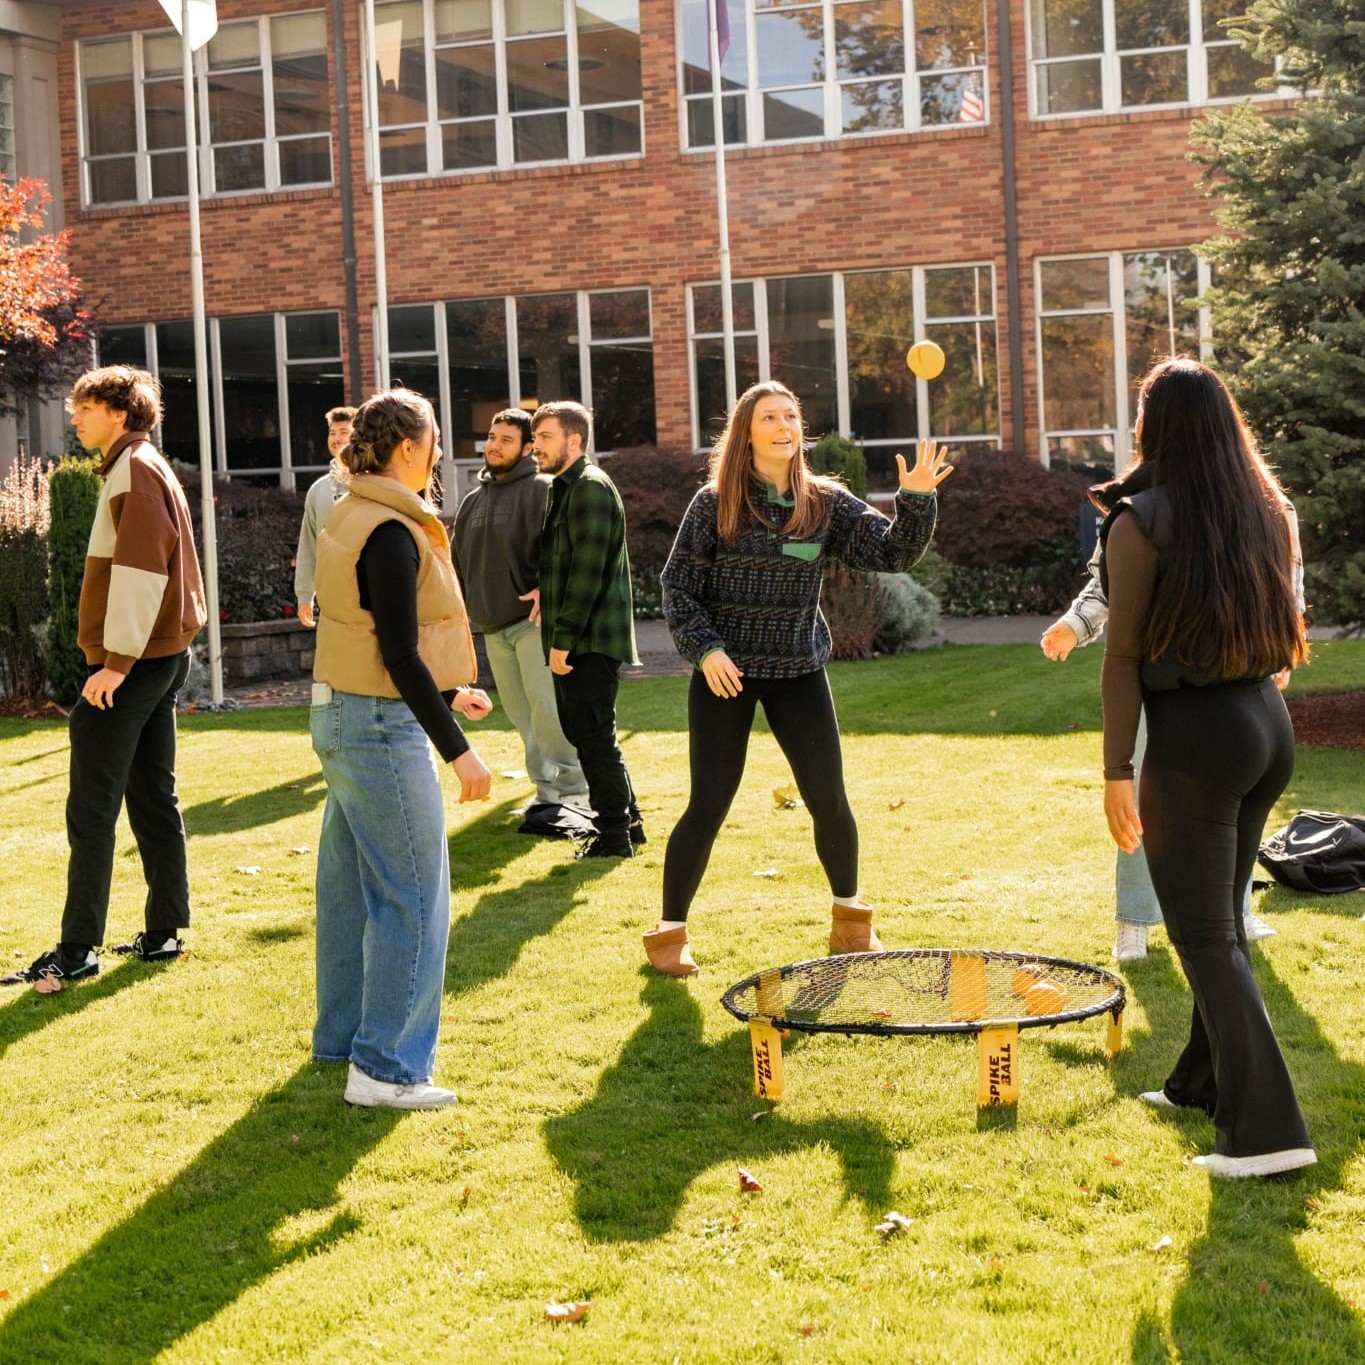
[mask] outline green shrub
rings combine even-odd
[[[47,539],[50,511],[46,471],[42,461],[20,455],[0,483],[0,684],[11,697],[40,697],[46,690],[44,633],[48,609],[47,574]]]
[[[79,602],[90,532],[100,494],[97,459],[67,455],[52,468],[48,478],[52,522],[48,534],[50,619],[48,637],[47,676],[54,698],[63,705],[74,704],[87,673],[84,655],[77,642]]]
[[[881,625],[874,641],[876,649],[882,653],[895,654],[905,652],[917,641],[936,632],[940,617],[940,604],[936,596],[907,573],[883,573],[876,576],[881,588]]]
[[[808,458],[811,467],[816,473],[827,474],[841,479],[845,486],[859,498],[867,500],[868,479],[866,459],[862,448],[854,441],[834,431],[822,436],[809,451]]]

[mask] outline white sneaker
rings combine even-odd
[[[1243,917],[1243,924],[1246,938],[1249,944],[1275,935],[1278,931],[1253,912],[1247,911]]]
[[[1207,1170],[1211,1176],[1225,1178],[1263,1177],[1302,1168],[1316,1163],[1316,1152],[1310,1148],[1284,1150],[1243,1157],[1234,1157],[1213,1153],[1193,1158],[1192,1164]]]
[[[351,1062],[348,1073],[348,1081],[344,1097],[347,1103],[363,1107],[384,1107],[405,1110],[422,1110],[446,1107],[458,1103],[455,1092],[425,1083],[408,1084],[388,1083],[372,1078]]]
[[[1169,1108],[1174,1109],[1178,1107],[1162,1090],[1139,1093],[1138,1098],[1144,1103],[1155,1108]]]
[[[1113,953],[1114,958],[1121,963],[1145,959],[1147,955],[1147,925],[1130,923],[1120,921]]]

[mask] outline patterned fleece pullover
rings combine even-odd
[[[664,612],[677,649],[696,666],[709,653],[722,648],[739,668],[754,678],[791,678],[821,669],[830,655],[831,633],[818,605],[825,564],[835,559],[854,569],[904,572],[922,557],[932,537],[936,516],[936,494],[896,493],[894,521],[842,488],[825,493],[826,515],[822,527],[806,540],[787,535],[781,530],[794,503],[765,481],[753,479],[737,543],[728,545],[717,534],[717,491],[706,486],[696,494],[684,518],[662,576]]]

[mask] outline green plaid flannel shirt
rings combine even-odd
[[[625,516],[620,496],[610,478],[584,456],[553,480],[540,547],[539,573],[542,646],[547,656],[552,647],[574,653],[599,653],[627,664],[637,664],[630,571],[625,535]]]

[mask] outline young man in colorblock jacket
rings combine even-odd
[[[114,950],[157,962],[178,956],[184,947],[178,931],[190,922],[185,833],[176,790],[176,695],[190,671],[190,644],[206,620],[204,591],[186,499],[174,472],[146,436],[161,418],[160,387],[154,376],[125,365],[91,371],[77,380],[68,403],[79,441],[102,456],[102,489],[91,532],[80,597],[78,639],[90,671],[70,716],[70,785],[66,813],[70,854],[60,943],[5,982],[30,982],[47,994],[100,971],[96,950],[104,941],[119,812],[125,803],[148,883],[144,932]]]

